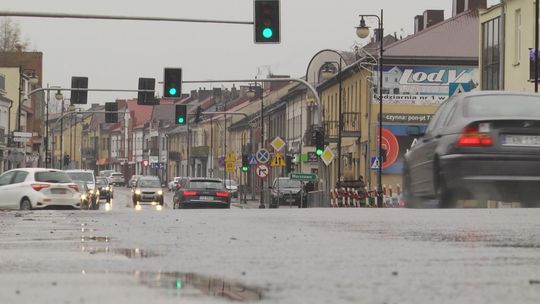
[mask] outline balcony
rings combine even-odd
[[[342,114],[342,121],[343,125],[342,132],[342,137],[360,137],[361,135],[361,113],[357,112],[346,112]]]
[[[328,142],[337,142],[338,138],[338,128],[339,124],[338,121],[324,121],[323,124],[324,129],[325,139]]]

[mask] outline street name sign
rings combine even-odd
[[[304,173],[290,173],[289,175],[290,179],[294,180],[309,181],[316,181],[318,178],[316,174]]]
[[[32,133],[28,132],[19,132],[15,131],[14,133],[13,131],[13,136],[16,137],[30,138],[32,137]]]

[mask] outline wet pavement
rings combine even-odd
[[[111,207],[93,211],[56,211],[0,212],[0,303],[227,303],[232,302],[295,303],[538,303],[540,296],[540,209],[468,209],[446,210],[368,209],[285,209],[173,210],[168,204],[161,210],[148,204],[137,210],[130,207],[129,190],[118,189]],[[171,194],[167,193],[166,202],[170,203]]]

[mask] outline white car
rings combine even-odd
[[[78,187],[65,172],[53,169],[37,168],[20,168],[8,171],[0,175],[0,209],[19,209],[23,210],[40,209],[52,206],[59,207],[71,207],[76,209],[80,209],[81,201],[81,194]]]

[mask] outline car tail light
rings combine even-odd
[[[218,197],[229,197],[230,195],[230,193],[228,192],[217,192],[216,195]]]
[[[75,184],[68,184],[68,187],[75,190],[75,191],[80,192],[79,187]]]
[[[472,125],[465,128],[459,138],[457,144],[460,147],[483,147],[492,146],[494,142],[489,133],[479,131],[478,126]]]
[[[34,190],[39,192],[40,191],[43,189],[48,188],[51,186],[48,184],[33,184],[31,185]]]
[[[183,191],[183,196],[196,196],[197,194],[197,192],[193,191]]]

